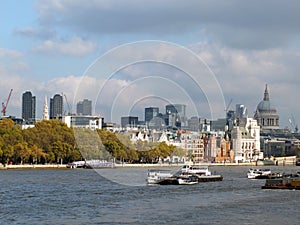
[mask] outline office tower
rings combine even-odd
[[[236,104],[236,114],[237,118],[247,118],[248,116],[247,108],[242,104]]]
[[[166,117],[165,121],[168,126],[175,127],[179,127],[184,126],[187,120],[186,115],[186,105],[182,104],[168,104],[170,105],[166,105]]]
[[[153,118],[154,118],[158,116],[159,116],[159,108],[157,107],[147,107],[149,108],[145,108],[145,121],[147,125]]]
[[[26,91],[22,96],[22,118],[27,122],[33,122],[35,121],[36,101],[36,97],[34,96],[31,95],[33,94],[29,91]]]
[[[138,117],[132,116],[128,116],[124,117],[121,117],[121,127],[124,128],[130,127],[131,128],[136,128],[138,124]]]
[[[84,101],[79,101],[77,104],[77,115],[92,115],[92,101],[87,99],[82,100]]]
[[[50,119],[53,119],[58,118],[58,117],[63,115],[63,96],[58,94],[57,94],[52,98],[50,98]]]

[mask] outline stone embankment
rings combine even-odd
[[[48,164],[44,165],[34,164],[15,165],[4,165],[0,164],[0,169],[63,169],[67,168],[67,165],[63,164]]]

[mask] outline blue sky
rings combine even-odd
[[[5,101],[10,89],[14,89],[7,111],[10,115],[21,116],[21,97],[23,92],[30,90],[37,98],[37,116],[41,117],[44,100],[62,92],[66,94],[74,111],[77,100],[90,97],[94,103],[94,112],[103,116],[108,121],[127,114],[136,114],[142,117],[144,107],[157,104],[164,113],[164,103],[187,103],[189,116],[197,115],[203,117],[209,117],[213,109],[215,116],[223,116],[224,106],[233,98],[231,109],[237,103],[246,104],[250,117],[254,114],[257,104],[262,100],[265,84],[268,83],[272,103],[278,109],[281,127],[289,126],[289,118],[293,117],[300,122],[300,108],[297,104],[299,97],[298,89],[300,82],[298,74],[300,70],[299,59],[300,55],[299,42],[300,33],[299,26],[300,17],[299,13],[300,3],[296,1],[255,1],[247,2],[235,0],[223,1],[176,1],[100,0],[96,1],[66,0],[2,0],[1,4],[0,61],[0,101]],[[150,59],[160,60],[164,62],[131,64],[113,74],[105,74],[106,66],[128,59],[143,59],[147,55]],[[198,75],[191,76],[181,71],[177,64],[187,68],[191,65],[191,55],[196,55],[211,71],[209,75],[204,67],[190,72]],[[145,40],[157,40],[169,45],[162,44],[147,50],[147,45],[139,45],[138,49],[131,42],[141,42]],[[209,77],[215,79],[220,87],[224,101],[214,102],[217,84],[212,85]],[[117,50],[108,64],[104,66],[99,59],[113,49]],[[177,53],[176,45],[189,50],[190,54],[180,58],[178,54],[185,54],[185,51]],[[96,69],[98,63],[102,66],[91,79],[81,79]],[[167,58],[176,58],[172,65],[166,65]],[[127,44],[129,48],[121,54],[120,46]],[[112,114],[112,102],[118,103]],[[170,88],[175,91],[164,92]]]

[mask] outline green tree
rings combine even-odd
[[[13,121],[9,119],[2,119],[4,120],[0,120],[0,138],[1,136],[0,142],[1,147],[0,145],[1,152],[0,150],[1,157],[1,161],[4,165],[11,161],[15,163],[15,157],[14,159],[15,151],[14,147],[19,143],[23,142],[22,130],[21,130],[20,126],[15,126]]]

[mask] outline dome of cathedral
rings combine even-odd
[[[276,110],[271,103],[269,98],[269,94],[267,89],[267,85],[266,87],[263,100],[259,103],[257,107],[257,111],[261,112],[266,111],[270,111],[268,112],[272,111],[276,112]]]
[[[266,111],[276,111],[275,107],[273,107],[273,106],[269,100],[264,100],[262,101],[258,104],[257,109],[259,112]]]

